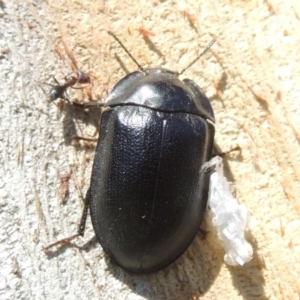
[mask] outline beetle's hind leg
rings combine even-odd
[[[80,236],[84,236],[86,221],[89,208],[90,196],[90,188],[87,192],[85,199],[85,203],[81,218],[78,229],[77,233],[69,237],[59,240],[48,245],[43,247],[43,250],[46,252],[51,248],[55,246],[63,246],[69,244],[71,241]]]

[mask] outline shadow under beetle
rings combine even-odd
[[[90,208],[91,219],[97,239],[109,257],[124,269],[137,273],[145,273],[157,271],[171,264],[184,252],[194,239],[201,225],[206,208],[209,185],[209,172],[201,172],[202,165],[211,159],[214,137],[214,113],[209,100],[199,86],[190,79],[179,80],[178,76],[194,63],[210,48],[214,41],[186,68],[179,74],[163,68],[143,69],[113,33],[109,33],[135,62],[141,71],[130,73],[118,82],[109,94],[105,102],[100,125],[100,133],[94,159],[90,186],[86,195],[84,211],[77,234],[47,246],[46,250],[55,245],[68,242],[78,236],[83,236],[88,209]],[[89,107],[92,103],[88,103],[82,107]]]

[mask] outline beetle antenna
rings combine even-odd
[[[213,39],[208,45],[202,52],[202,53],[195,58],[189,65],[180,72],[177,73],[177,76],[181,75],[196,62],[209,50],[216,41],[216,39]]]
[[[119,44],[123,49],[129,56],[142,72],[145,72],[145,70],[137,61],[131,54],[116,35],[113,33],[109,31],[108,30],[108,34],[112,36]]]

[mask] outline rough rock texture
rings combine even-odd
[[[300,95],[300,50],[300,6],[298,0],[255,0],[127,1],[27,1],[0,1],[0,120],[1,124],[0,145],[1,154],[0,187],[0,299],[284,299],[299,299],[300,253],[300,167]],[[248,239],[254,247],[254,259],[243,267],[228,267],[223,262],[223,253],[208,220],[202,226],[211,233],[202,241],[200,233],[185,254],[168,268],[150,275],[138,276],[123,271],[108,260],[96,240],[89,220],[85,237],[77,240],[69,247],[51,251],[48,256],[42,251],[42,246],[76,231],[82,208],[81,194],[87,191],[95,144],[86,142],[75,143],[70,140],[73,134],[96,137],[100,111],[82,112],[59,101],[50,103],[48,96],[49,86],[38,84],[43,81],[51,82],[50,76],[54,75],[60,82],[71,71],[70,60],[64,53],[61,41],[62,35],[77,59],[78,66],[93,75],[95,92],[98,98],[104,99],[106,94],[120,78],[137,67],[108,34],[107,29],[117,34],[141,65],[148,67],[162,66],[174,70],[182,70],[215,37],[218,41],[208,53],[182,76],[192,79],[199,84],[210,98],[216,114],[216,142],[224,152],[238,144],[243,151],[230,154],[225,160],[227,176],[235,184],[238,201],[247,207],[251,216],[250,230]],[[71,90],[72,98],[87,102],[85,92]]]

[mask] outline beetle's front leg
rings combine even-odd
[[[92,101],[85,103],[80,103],[72,101],[73,102],[71,102],[74,107],[81,109],[85,109],[96,108],[103,107],[104,105],[104,103],[99,103],[101,102],[94,100],[96,101]]]

